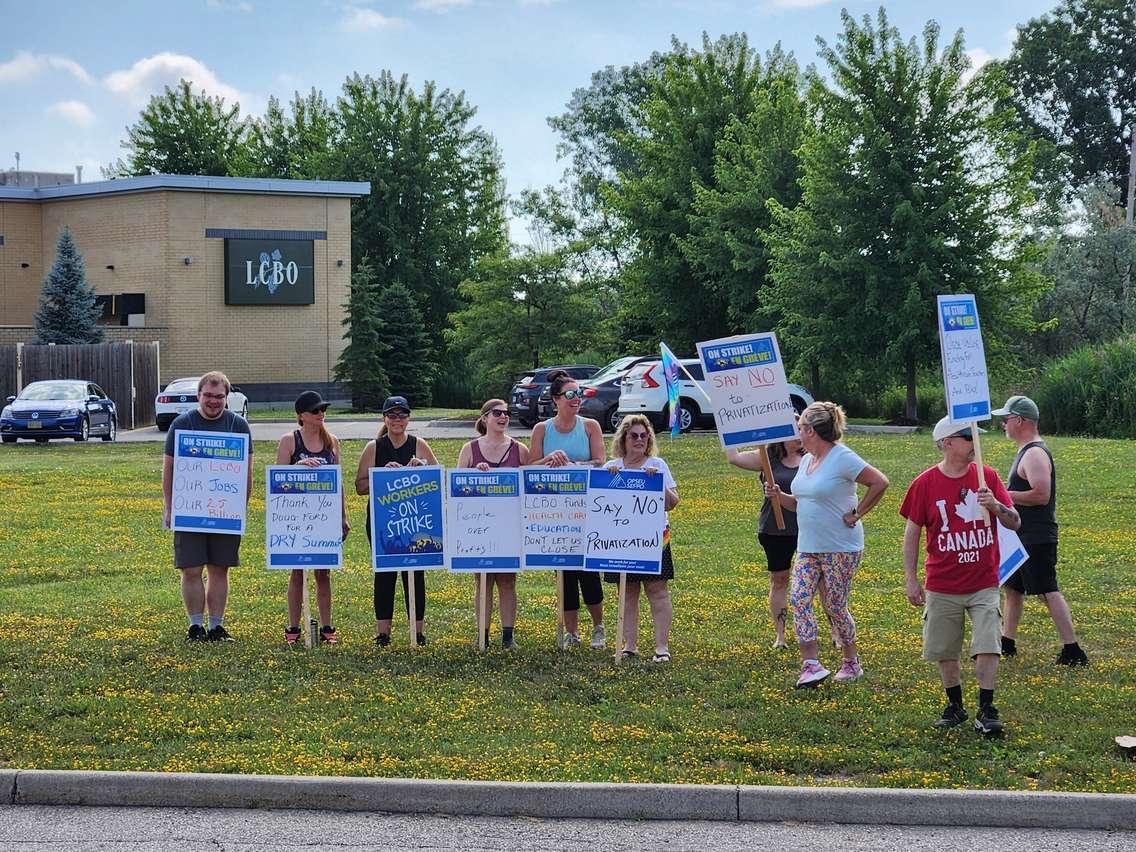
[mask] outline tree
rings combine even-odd
[[[256,176],[289,179],[326,179],[332,175],[334,150],[337,143],[337,117],[322,92],[313,88],[305,97],[295,92],[287,114],[277,98],[270,96],[264,117],[251,121],[242,173]]]
[[[351,392],[353,409],[357,411],[376,411],[380,409],[390,386],[384,366],[389,349],[383,338],[384,324],[379,308],[379,290],[374,270],[369,257],[362,257],[352,277],[348,302],[345,306],[346,315],[343,321],[347,343],[342,351],[335,368],[335,379],[348,385]]]
[[[906,417],[915,419],[917,373],[938,363],[935,303],[937,294],[974,293],[984,321],[984,338],[991,363],[999,364],[1011,340],[1023,338],[1036,327],[1031,313],[1044,284],[1029,268],[1030,253],[1016,241],[1032,197],[1028,185],[1033,165],[1013,134],[1014,114],[996,106],[1007,90],[997,67],[963,83],[969,66],[960,32],[939,53],[939,27],[932,21],[924,27],[922,42],[904,42],[880,9],[875,28],[867,16],[858,24],[847,12],[835,48],[818,39],[827,74],[809,72],[809,103],[816,122],[801,146],[801,202],[792,210],[771,200],[773,219],[767,237],[771,255],[769,302],[782,315],[777,328],[800,363],[832,372],[830,378],[868,380],[877,387],[901,377],[907,389]]]
[[[204,92],[194,92],[189,82],[182,79],[175,88],[166,87],[163,93],[152,97],[135,124],[127,128],[127,136],[121,146],[129,152],[126,160],[120,159],[111,168],[104,170],[108,177],[157,174],[209,175],[222,176],[241,174],[248,157],[246,150],[248,125],[239,118],[239,103],[228,107],[222,97],[210,97]]]
[[[55,261],[44,281],[35,318],[36,343],[75,344],[101,343],[104,336],[103,329],[96,323],[102,311],[96,304],[96,296],[93,288],[86,281],[84,260],[75,243],[69,229],[65,227],[58,238]]]
[[[389,385],[394,392],[404,395],[414,406],[429,406],[432,402],[432,386],[437,373],[437,365],[432,358],[433,349],[430,337],[424,326],[422,314],[411,291],[404,284],[393,282],[382,289],[377,300],[377,315],[383,318],[383,326],[379,336],[386,354],[384,358]]]

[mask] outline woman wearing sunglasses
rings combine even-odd
[[[624,613],[623,658],[638,658],[639,611],[640,585],[645,586],[652,618],[656,650],[652,660],[657,663],[670,662],[669,632],[673,617],[673,610],[667,582],[675,576],[670,544],[669,522],[663,532],[662,570],[659,575],[627,573],[626,593]],[[606,463],[607,469],[613,473],[621,469],[643,470],[649,475],[663,476],[665,511],[673,509],[679,502],[676,482],[665,461],[656,455],[655,435],[648,419],[642,414],[631,414],[622,420],[613,438],[613,459]],[[619,583],[619,573],[605,573],[604,581]]]
[[[532,464],[546,464],[553,467],[575,464],[602,465],[605,451],[601,427],[598,421],[578,415],[583,395],[577,382],[565,371],[559,370],[549,374],[551,398],[556,409],[556,416],[535,425],[531,439]],[[598,650],[606,646],[606,638],[603,621],[603,592],[600,577],[595,573],[567,570],[563,572],[564,595],[563,600],[565,633],[563,642],[565,649],[581,645],[578,622],[581,593],[593,622],[590,645]]]
[[[407,433],[411,410],[407,399],[402,396],[390,396],[383,403],[383,422],[380,426],[376,438],[367,444],[360,459],[355,482],[357,495],[369,495],[370,478],[369,469],[373,467],[411,467],[438,464],[436,458],[425,440]],[[393,614],[396,572],[374,572],[373,604],[377,625],[376,645],[384,647],[390,644],[390,633]],[[424,571],[414,571],[416,638],[417,644],[425,646],[424,623],[425,601],[426,597]],[[409,618],[408,572],[401,571],[406,609]],[[367,537],[370,542],[372,534],[369,507],[366,516]]]
[[[507,435],[510,418],[506,402],[500,399],[490,399],[483,404],[475,428],[480,437],[465,444],[459,454],[457,468],[475,468],[484,472],[494,468],[514,468],[531,463],[528,447]],[[515,649],[514,629],[517,606],[515,572],[487,574],[484,608],[485,644],[488,645],[489,626],[493,607],[493,588],[496,584],[499,601],[503,649]],[[480,597],[480,576],[474,573],[475,590],[474,603],[475,613],[482,604]]]

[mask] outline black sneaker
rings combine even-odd
[[[1003,724],[999,718],[997,709],[991,704],[981,706],[976,715],[974,722],[974,726],[977,731],[983,734],[990,735],[996,735],[1002,733],[1003,729]]]
[[[416,644],[419,646],[424,646],[427,644],[427,640],[426,636],[422,633],[417,633],[416,638]]]
[[[208,641],[213,642],[234,642],[233,638],[225,629],[222,625],[218,625],[209,630],[207,634]]]
[[[194,624],[189,627],[185,640],[188,643],[203,642],[207,641],[208,634],[203,626],[198,624]]]
[[[953,728],[966,721],[968,716],[963,706],[953,702],[949,702],[945,707],[940,718],[934,722],[934,727],[939,728]]]
[[[1001,640],[1001,652],[1003,657],[1012,657],[1017,655],[1016,640],[1002,635]]]
[[[1057,664],[1071,667],[1088,666],[1088,659],[1085,653],[1077,644],[1069,646],[1064,646],[1056,659]]]
[[[389,645],[391,640],[389,634],[385,633],[380,633],[374,637],[374,645],[381,647],[385,647]]]

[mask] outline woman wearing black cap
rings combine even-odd
[[[402,396],[390,396],[383,403],[383,421],[376,438],[367,444],[360,459],[355,482],[357,495],[368,495],[370,481],[369,470],[374,467],[410,467],[439,464],[425,440],[407,433],[411,409],[407,399]],[[374,641],[379,646],[389,646],[396,580],[395,572],[384,571],[374,573],[374,609],[377,625],[377,634]],[[415,615],[417,644],[426,645],[424,632],[425,590],[424,571],[414,571],[416,610]],[[405,606],[409,617],[408,574],[402,571]],[[366,520],[367,537],[371,541],[370,511]]]
[[[339,440],[325,428],[325,416],[329,403],[324,401],[317,391],[303,391],[296,400],[295,407],[299,428],[279,439],[276,456],[276,465],[302,465],[314,467],[339,464]],[[315,569],[316,598],[320,625],[320,641],[334,645],[337,641],[337,635],[331,621],[331,594],[330,571],[326,569]],[[293,569],[290,573],[288,589],[288,625],[284,632],[286,642],[293,646],[302,635],[299,623],[303,592],[304,569]],[[342,526],[344,539],[350,530],[344,501],[342,509]]]

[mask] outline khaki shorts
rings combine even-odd
[[[970,654],[1001,654],[1001,621],[999,588],[992,587],[969,594],[961,595],[944,594],[927,591],[923,619],[923,659],[930,661],[959,660],[964,636],[964,614],[968,614],[971,621],[971,635]]]

